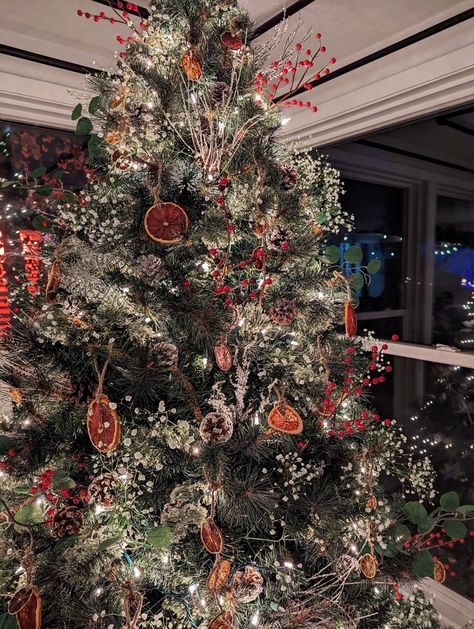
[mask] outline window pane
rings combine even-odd
[[[341,248],[341,262],[345,251],[351,244],[361,247],[364,255],[360,265],[350,265],[350,271],[357,271],[366,266],[370,260],[379,259],[382,264],[381,270],[371,277],[369,284],[357,293],[360,300],[359,312],[363,312],[399,309],[404,307],[403,259],[404,201],[404,191],[400,188],[364,182],[344,178],[346,193],[342,199],[345,210],[355,215],[355,231],[345,235]]]
[[[460,349],[474,351],[474,202],[439,196],[437,210],[435,258],[433,343],[440,343],[456,347]]]
[[[398,335],[399,338],[402,338],[403,317],[389,317],[387,318],[370,320],[363,320],[359,321],[359,334],[364,335],[365,330],[372,332],[377,339],[385,339],[389,340],[394,335]]]
[[[393,417],[401,424],[408,437],[408,449],[415,454],[430,457],[437,472],[436,487],[438,495],[453,490],[459,494],[462,504],[474,504],[474,467],[472,463],[474,452],[474,370],[464,368],[395,357],[392,361],[394,366],[393,378],[373,388],[377,408],[383,416]],[[449,563],[451,571],[455,572],[456,576],[447,578],[445,585],[462,595],[474,598],[474,572],[471,567],[474,561],[474,545],[469,543],[463,544],[457,542],[452,549],[444,546],[436,551],[444,563]]]

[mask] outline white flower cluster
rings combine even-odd
[[[323,462],[316,466],[304,462],[301,456],[296,452],[292,452],[285,454],[277,454],[276,459],[280,466],[277,468],[277,472],[283,475],[285,479],[283,483],[283,488],[290,494],[283,496],[283,501],[287,501],[290,495],[294,500],[298,500],[305,485],[309,484],[315,479],[319,478],[323,475],[325,466]]]

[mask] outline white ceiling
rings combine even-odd
[[[323,33],[324,41],[329,53],[339,59],[336,67],[340,67],[471,7],[473,0],[315,0],[309,6],[290,19],[291,29],[300,21],[302,34],[310,27]],[[9,4],[8,11],[2,12],[2,21],[0,25],[0,41],[5,44],[50,56],[91,66],[95,63],[99,67],[112,64],[114,51],[119,48],[115,38],[121,27],[79,18],[75,15],[78,8],[92,13],[108,9],[90,0],[49,0],[43,3],[36,0],[16,0]],[[241,5],[248,10],[259,25],[283,9],[282,0],[241,0]]]

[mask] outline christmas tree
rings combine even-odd
[[[400,585],[426,575],[444,581],[445,569],[432,548],[464,539],[473,507],[460,506],[456,493],[448,492],[431,512],[433,470],[428,460],[405,453],[404,438],[393,420],[378,415],[370,403],[370,387],[384,381],[391,368],[382,346],[358,339],[353,291],[378,268],[375,261],[361,268],[361,249],[350,247],[339,267],[339,249],[327,241],[352,223],[341,207],[339,174],[322,158],[292,150],[276,140],[283,107],[318,109],[311,101],[298,100],[329,67],[319,34],[301,42],[289,36],[277,61],[271,57],[275,40],[262,47],[253,42],[254,25],[233,0],[162,0],[151,2],[150,17],[138,23],[127,12],[83,17],[127,22],[132,30],[115,72],[90,77],[92,96],[87,113],[80,104],[72,111],[78,134],[89,135],[90,183],[80,194],[65,189],[60,172],[45,182],[43,169],[2,184],[49,197],[49,219],[55,225],[41,253],[48,272],[41,295],[17,294],[18,309],[0,355],[0,375],[8,385],[15,412],[1,421],[1,569],[4,606],[3,625],[23,628],[260,628],[437,627],[437,615],[419,591],[405,598]]]

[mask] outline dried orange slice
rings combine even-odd
[[[230,31],[225,31],[227,32],[222,33],[220,38],[223,45],[228,48],[232,50],[241,50],[243,43],[241,37],[237,34]]]
[[[224,541],[222,533],[220,529],[211,517],[208,517],[201,527],[201,538],[204,546],[209,553],[213,554],[217,554],[221,553],[224,547]]]
[[[182,240],[189,224],[189,220],[185,210],[175,203],[167,202],[152,206],[147,212],[144,221],[145,230],[151,239],[162,244],[176,244]]]
[[[110,403],[109,398],[102,394],[90,402],[88,411],[87,422],[87,429],[92,444],[99,452],[104,453],[110,452],[114,450],[119,442],[121,431],[120,419],[116,410],[110,407]]]
[[[233,359],[232,354],[228,346],[224,341],[214,347],[214,353],[216,360],[217,365],[222,371],[227,372],[232,368],[233,364]]]
[[[345,302],[345,312],[344,316],[346,336],[351,339],[357,335],[357,329],[358,325],[357,318],[354,308],[351,301]]]
[[[443,564],[437,559],[435,559],[434,562],[434,566],[433,577],[436,582],[441,584],[445,581],[446,575],[446,571]]]
[[[359,562],[360,569],[366,578],[372,579],[376,576],[377,570],[377,565],[378,567],[377,561],[373,555],[369,554],[364,554],[361,558]]]
[[[300,416],[295,409],[286,403],[277,403],[268,416],[268,423],[271,428],[279,432],[290,434],[300,434],[303,430],[303,422]]]
[[[231,566],[230,562],[225,559],[217,562],[211,571],[207,579],[207,588],[211,591],[218,591],[224,588],[227,583],[230,574]]]
[[[42,605],[42,600],[38,589],[32,585],[27,585],[16,592],[9,604],[8,609],[9,613],[16,616],[17,625],[19,629],[41,629]]]
[[[202,74],[202,66],[201,61],[198,54],[194,50],[190,50],[184,54],[181,64],[184,71],[188,79],[192,81],[198,81]]]
[[[59,260],[55,260],[53,263],[49,273],[48,280],[46,288],[46,299],[49,303],[53,302],[61,285],[62,281],[62,264]]]

